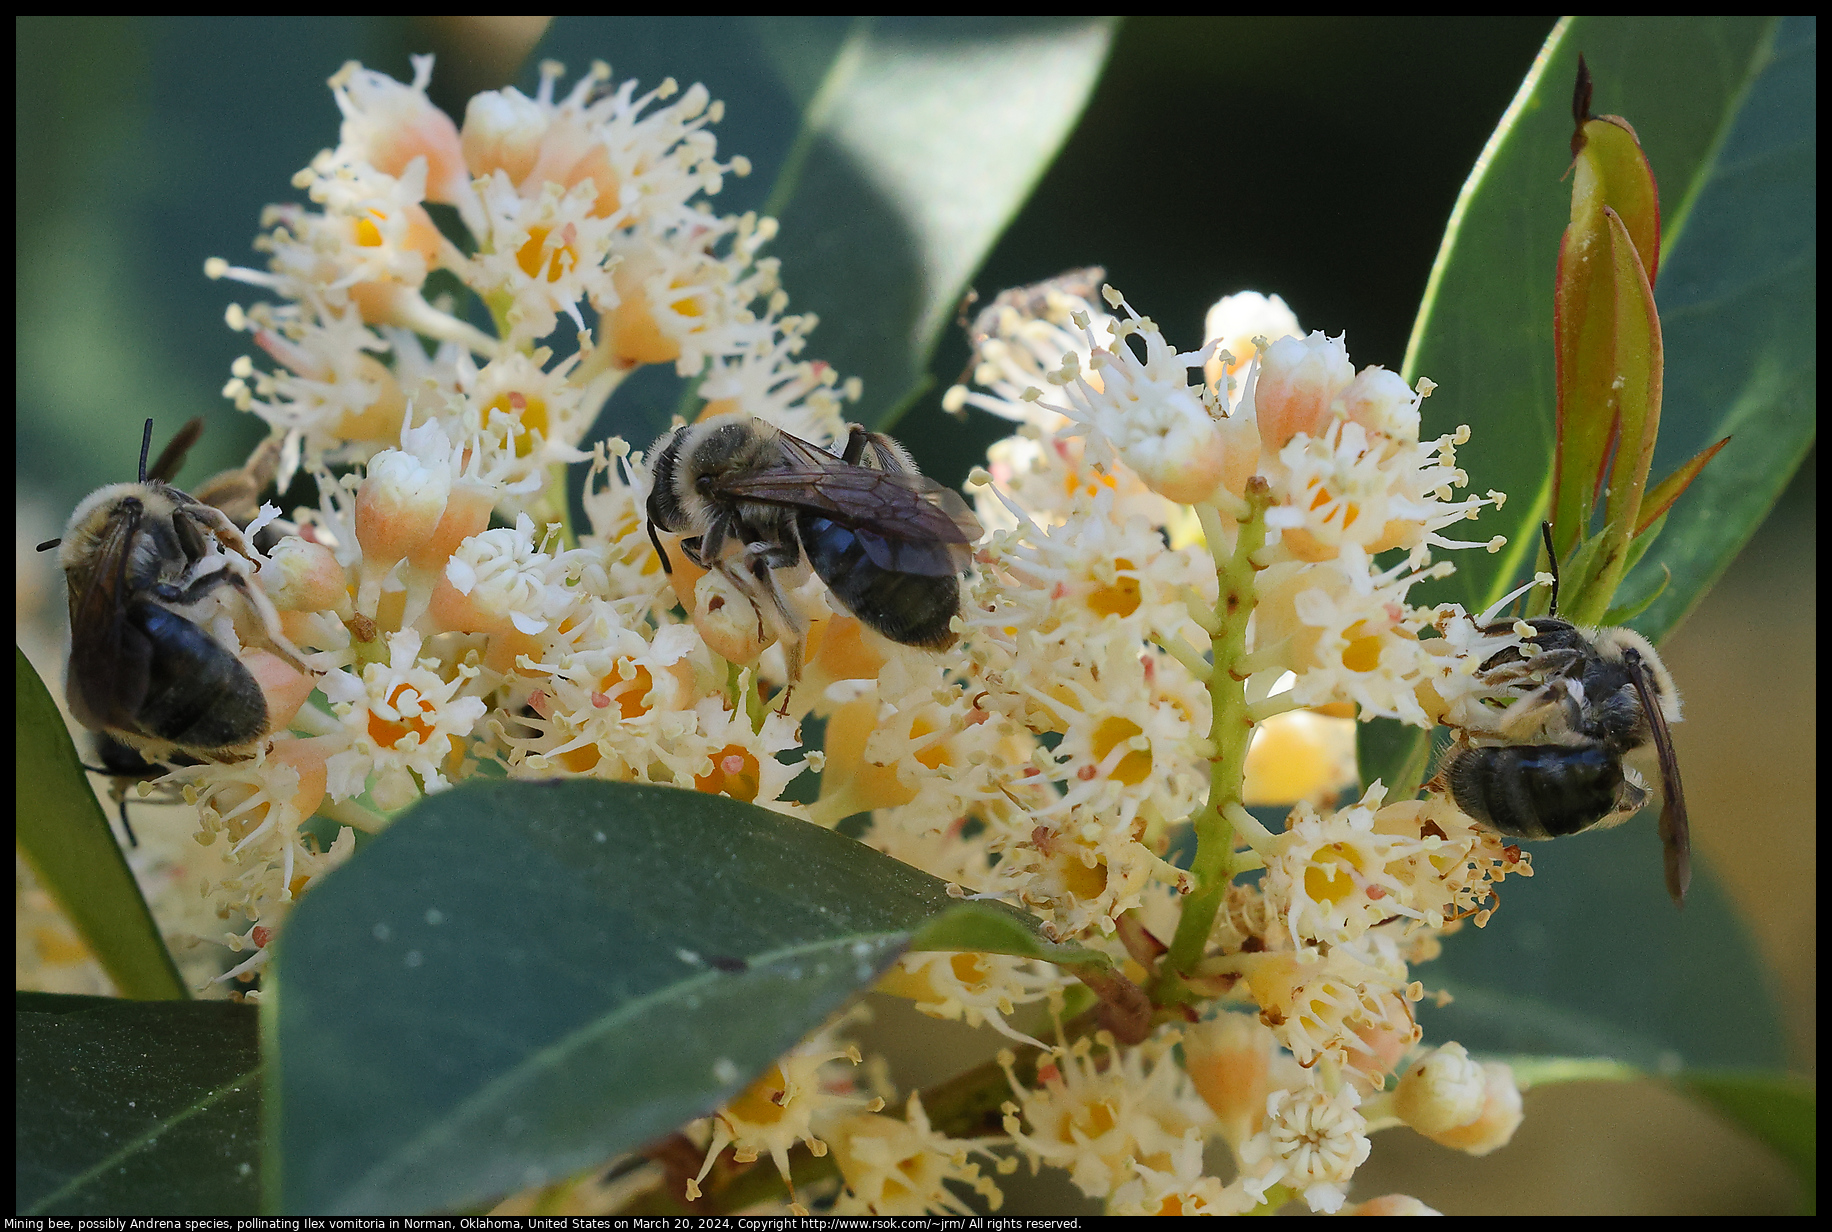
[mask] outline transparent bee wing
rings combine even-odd
[[[1663,806],[1659,821],[1659,831],[1663,846],[1666,885],[1676,905],[1682,906],[1690,883],[1689,822],[1678,764],[1666,718],[1661,706],[1655,685],[1640,653],[1630,648],[1623,655],[1648,723],[1657,755],[1662,781]]]
[[[851,464],[815,446],[785,433],[780,435],[784,454],[783,467],[722,477],[715,486],[720,495],[786,505],[819,512],[856,531],[868,532],[880,542],[885,559],[863,538],[868,554],[886,568],[928,573],[886,562],[907,548],[892,549],[889,544],[956,545],[959,567],[950,567],[950,573],[965,567],[966,545],[978,540],[979,526],[960,495],[918,474],[889,472]],[[919,549],[909,558],[913,561],[927,555]]]

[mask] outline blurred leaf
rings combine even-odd
[[[1633,1081],[1645,1076],[1639,1069],[1612,1060],[1586,1057],[1511,1056],[1504,1058],[1509,1065],[1517,1085],[1523,1091],[1536,1087],[1569,1082],[1596,1081]]]
[[[782,232],[765,254],[779,258],[792,313],[815,312],[821,320],[806,353],[863,382],[864,394],[848,415],[873,427],[887,428],[926,386],[928,362],[974,271],[1024,202],[1080,116],[1107,56],[1115,23],[1108,19],[951,17],[863,19],[557,19],[542,46],[547,49],[587,47],[610,55],[619,74],[703,80],[728,111],[716,130],[723,156],[744,155],[754,164],[751,178],[728,180],[713,205],[722,213],[755,208],[779,218]],[[691,385],[667,371],[642,371],[616,392],[592,436],[618,432],[640,448],[664,430]]]
[[[1517,885],[1511,878],[1499,891],[1500,905],[1486,926],[1445,937],[1443,954],[1420,973],[1429,988],[1443,987],[1454,996],[1449,1006],[1435,1007],[1429,995],[1417,1010],[1428,1039],[1457,1040],[1473,1051],[1609,1058],[1658,1075],[1703,1067],[1781,1066],[1784,1059],[1783,1035],[1763,974],[1762,958],[1707,865],[1698,865],[1684,911],[1675,911],[1664,890],[1659,842],[1651,813],[1620,827],[1530,845],[1535,876]]]
[[[1677,1085],[1772,1148],[1783,1157],[1802,1185],[1803,1214],[1813,1214],[1816,1206],[1816,1088],[1811,1081],[1795,1075],[1773,1072],[1726,1071],[1683,1074]]]
[[[996,903],[960,904],[941,881],[818,826],[727,799],[666,788],[576,780],[468,784],[421,802],[299,904],[275,950],[267,1031],[284,1064],[269,1076],[270,1204],[286,1211],[444,1210],[577,1173],[712,1111],[880,975],[919,933],[931,944],[974,941],[1021,953],[1079,955],[1041,940],[1030,917]]]
[[[16,841],[39,881],[55,899],[123,996],[140,1000],[185,999],[189,996],[83,769],[60,712],[32,665],[16,646]]]
[[[864,397],[851,414],[871,427],[888,427],[925,388],[927,364],[942,330],[952,322],[969,279],[1031,191],[1082,112],[1108,53],[1115,22],[1104,18],[1004,18],[948,16],[889,19],[860,25],[845,47],[812,105],[795,157],[768,203],[783,225],[776,249],[795,311],[816,311],[823,323],[812,339],[811,352],[864,383]]]
[[[1662,543],[1629,574],[1615,600],[1630,611],[1672,573],[1666,590],[1633,624],[1657,642],[1693,605],[1753,533],[1812,444],[1816,381],[1814,20],[1810,18],[1583,18],[1558,24],[1467,182],[1451,219],[1418,316],[1404,369],[1408,380],[1427,375],[1439,385],[1424,407],[1429,432],[1470,424],[1473,439],[1457,453],[1474,490],[1501,489],[1512,496],[1504,510],[1485,510],[1480,525],[1510,539],[1502,553],[1458,552],[1456,576],[1422,597],[1482,609],[1530,569],[1550,494],[1554,410],[1553,283],[1560,234],[1569,220],[1569,102],[1578,51],[1584,53],[1597,83],[1593,111],[1620,114],[1634,124],[1659,181],[1665,219],[1657,297],[1667,361],[1655,473],[1666,473],[1723,435],[1736,437],[1671,511]],[[1424,734],[1363,731],[1363,780],[1394,775]]]
[[[258,1205],[260,1090],[256,1011],[250,1006],[223,1001],[151,1004],[111,999],[21,992],[16,994],[16,1211],[27,1215],[255,1215]]]

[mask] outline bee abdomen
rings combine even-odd
[[[258,684],[240,660],[193,622],[153,603],[140,603],[129,612],[130,620],[151,645],[144,696],[134,712],[135,724],[144,735],[194,749],[223,749],[246,744],[266,733],[267,704]]]
[[[1458,749],[1450,755],[1443,772],[1455,804],[1465,813],[1507,835],[1529,839],[1545,839],[1573,834],[1596,824],[1615,809],[1624,784],[1620,761],[1599,745],[1540,745]]]
[[[882,635],[897,643],[937,650],[946,649],[957,640],[949,621],[960,610],[959,579],[953,573],[937,576],[888,570],[872,561],[856,532],[830,519],[804,510],[797,520],[797,528],[810,564],[831,592],[848,611]]]

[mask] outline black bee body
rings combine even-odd
[[[1465,728],[1441,763],[1437,778],[1460,810],[1505,835],[1531,840],[1561,837],[1626,821],[1647,804],[1650,795],[1637,772],[1624,766],[1624,758],[1652,744],[1658,758],[1665,800],[1661,820],[1669,892],[1681,902],[1689,879],[1688,821],[1667,724],[1680,720],[1679,696],[1668,671],[1645,638],[1625,628],[1585,629],[1552,615],[1526,621],[1532,632],[1484,661],[1476,672],[1501,707],[1491,721]],[[1498,635],[1515,626],[1509,622],[1485,630]]]
[[[944,649],[955,640],[949,623],[960,607],[959,579],[953,571],[939,576],[896,567],[892,562],[899,559],[882,538],[867,531],[856,530],[825,515],[803,509],[797,513],[797,535],[812,567],[840,603],[866,624],[894,642],[933,649]]]
[[[1645,799],[1645,793],[1626,783],[1620,758],[1599,744],[1508,746],[1465,750],[1448,760],[1445,771],[1451,794],[1462,811],[1508,836],[1535,840],[1566,836],[1589,828],[1627,804],[1631,814]],[[1631,789],[1625,801],[1624,788]]]
[[[652,452],[652,486],[647,505],[649,533],[666,570],[673,571],[657,529],[686,536],[679,545],[696,565],[722,573],[757,608],[760,636],[767,623],[783,638],[792,680],[798,672],[804,622],[783,594],[777,575],[811,566],[839,605],[892,642],[943,650],[957,639],[950,623],[960,607],[959,581],[980,528],[960,496],[921,476],[905,451],[890,438],[853,425],[843,452],[837,456],[752,417],[732,415],[677,429],[658,441]]]
[[[150,473],[145,462],[152,424],[147,422],[137,482],[104,486],[80,504],[58,542],[68,587],[72,643],[65,696],[80,723],[133,750],[142,766],[121,759],[120,778],[146,777],[142,767],[173,760],[178,752],[209,759],[242,757],[270,728],[266,696],[233,647],[219,639],[226,619],[244,643],[269,649],[300,671],[306,670],[278,627],[278,617],[253,578],[254,553],[224,506],[239,508],[271,475],[265,448],[246,468],[216,477],[199,490],[212,496],[208,503],[166,483],[202,424],[194,420],[167,448]]]

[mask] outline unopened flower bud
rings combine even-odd
[[[1483,1087],[1480,1113],[1469,1123],[1427,1136],[1443,1145],[1477,1156],[1485,1155],[1507,1144],[1523,1119],[1522,1097],[1508,1065],[1491,1061],[1482,1066]]]
[[[1220,390],[1222,376],[1238,373],[1258,351],[1253,339],[1262,337],[1270,343],[1286,337],[1302,337],[1297,317],[1278,295],[1268,296],[1256,291],[1244,291],[1222,299],[1210,307],[1205,318],[1204,342],[1219,342],[1218,353],[1205,363],[1204,375],[1209,384]],[[1223,363],[1220,352],[1227,352],[1233,362]]]
[[[465,160],[473,175],[486,176],[497,170],[505,172],[512,183],[520,185],[534,168],[547,122],[539,105],[512,87],[473,95],[467,104],[460,140]]]
[[[1275,1041],[1271,1031],[1256,1019],[1242,1014],[1227,1013],[1185,1029],[1183,1041],[1187,1073],[1196,1089],[1215,1114],[1222,1133],[1237,1148],[1263,1126]]]
[[[1470,1057],[1462,1045],[1452,1042],[1444,1045],[1412,1064],[1401,1077],[1395,1095],[1394,1105],[1396,1114],[1418,1132],[1432,1137],[1474,1122],[1482,1112],[1486,1080],[1481,1064]]]
[[[355,519],[356,536],[363,550],[365,582],[373,571],[384,572],[423,544],[435,531],[444,512],[451,489],[450,469],[442,464],[428,464],[411,454],[398,450],[384,450],[371,459],[366,477],[357,492]]]
[[[418,546],[409,553],[410,564],[419,569],[439,569],[453,556],[463,542],[487,530],[496,495],[493,487],[465,479],[452,488],[441,516],[432,533]]]
[[[346,63],[330,81],[344,115],[341,139],[381,172],[399,178],[415,158],[427,160],[426,199],[450,204],[457,202],[470,186],[458,132],[450,117],[431,102],[424,91],[431,74],[431,57],[415,57],[416,80],[409,86],[354,62]]]
[[[1123,423],[1108,433],[1125,461],[1152,490],[1178,503],[1193,504],[1212,498],[1224,477],[1228,453],[1216,422],[1193,397],[1170,396],[1148,404],[1142,402],[1131,409]]]
[[[1413,392],[1395,372],[1372,365],[1357,375],[1343,397],[1348,419],[1369,429],[1399,440],[1417,441],[1420,423],[1419,395]]]
[[[1320,330],[1303,339],[1285,338],[1271,344],[1262,355],[1251,393],[1253,410],[1265,450],[1277,452],[1299,432],[1318,437],[1334,415],[1346,411],[1336,405],[1355,378],[1354,370],[1341,337],[1329,339]]]
[[[334,611],[340,619],[348,620],[353,614],[346,572],[328,546],[293,536],[284,539],[277,545],[261,568],[258,577],[264,591],[280,611],[307,612]]]
[[[250,648],[242,654],[241,661],[262,691],[271,730],[283,730],[311,695],[316,683],[314,675],[301,672],[271,651]]]

